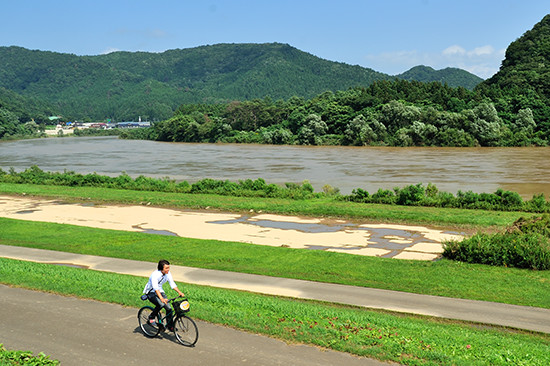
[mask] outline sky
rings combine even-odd
[[[169,49],[181,49],[221,43],[285,43],[323,59],[366,67],[391,75],[402,73],[414,66],[424,65],[439,69],[450,67],[462,68],[485,79],[498,71],[508,45],[531,28],[550,12],[550,1],[545,0],[241,0],[1,0],[3,17],[0,23],[0,46],[14,46],[80,55],[95,55],[118,51],[162,52]]]

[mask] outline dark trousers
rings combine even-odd
[[[152,318],[156,318],[162,308],[166,309],[167,318],[166,316],[167,326],[169,327],[173,326],[172,307],[170,303],[165,304],[160,300],[155,291],[152,291],[147,294],[149,301],[155,305],[155,309],[153,311],[150,316]],[[161,292],[162,298],[166,298],[165,292]]]

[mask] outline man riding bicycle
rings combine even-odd
[[[169,330],[173,331],[173,325],[172,308],[163,290],[163,284],[169,282],[171,288],[177,292],[180,296],[184,297],[184,294],[179,290],[170,273],[170,263],[166,260],[160,260],[156,270],[151,274],[143,292],[147,297],[149,301],[155,305],[155,308],[149,317],[149,323],[156,323],[156,318],[161,309],[164,308],[167,314],[167,325]]]

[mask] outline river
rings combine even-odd
[[[204,178],[235,180],[263,178],[269,183],[301,182],[308,179],[318,192],[326,184],[339,188],[342,193],[349,194],[355,188],[361,188],[373,193],[379,188],[390,189],[416,183],[433,183],[441,190],[455,194],[458,190],[490,193],[500,188],[518,192],[525,198],[531,198],[533,194],[544,193],[546,197],[550,196],[550,148],[429,148],[279,146],[267,145],[171,143],[135,140],[120,140],[115,137],[64,137],[0,142],[0,168],[7,172],[12,166],[18,172],[35,164],[45,171],[73,171],[84,174],[95,172],[102,175],[117,176],[124,172],[132,176],[169,177],[178,181],[185,180],[191,183]]]

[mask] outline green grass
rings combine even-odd
[[[480,327],[473,324],[430,319],[426,317],[398,315],[385,312],[367,310],[359,308],[306,301],[179,283],[178,287],[186,292],[191,302],[191,316],[200,319],[278,338],[291,342],[310,344],[383,360],[389,360],[408,365],[550,365],[550,335],[515,331],[503,328]],[[110,302],[138,308],[146,304],[138,298],[147,279],[132,276],[0,258],[0,282],[27,288]]]
[[[135,204],[150,204],[154,206],[174,207],[194,209],[202,209],[207,207],[218,210],[246,212],[250,210],[289,215],[299,215],[321,217],[333,217],[397,223],[404,223],[425,224],[467,228],[503,227],[511,224],[520,217],[529,217],[535,215],[530,213],[424,207],[370,204],[338,201],[333,198],[326,198],[302,200],[248,197],[236,197],[205,194],[190,194],[140,191],[87,187],[50,186],[23,184],[0,183],[0,192],[7,194],[21,194],[57,198],[68,200],[80,201],[84,200],[93,202]]]
[[[155,262],[160,258],[168,258],[173,264],[204,268],[300,279],[386,289],[426,294],[550,308],[550,271],[537,271],[463,263],[443,259],[435,262],[390,259],[311,250],[264,246],[244,243],[194,239],[57,224],[0,218],[0,244],[38,248],[77,253]]]
[[[29,351],[11,350],[7,350],[0,342],[0,365],[3,366],[27,365],[31,366],[52,366],[59,365],[59,361],[50,359],[50,357],[42,353],[42,352],[35,356]]]

